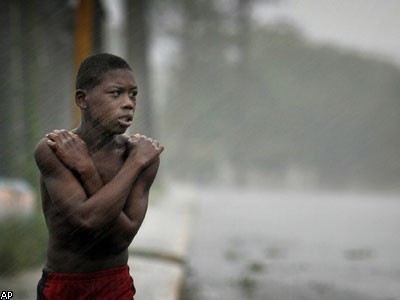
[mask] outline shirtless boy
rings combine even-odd
[[[41,174],[40,184],[42,197],[42,205],[49,235],[47,261],[38,285],[38,299],[62,300],[97,299],[111,300],[116,299],[133,299],[135,288],[127,266],[128,258],[128,247],[138,231],[145,216],[148,204],[149,191],[158,170],[160,155],[164,148],[159,142],[143,135],[136,134],[129,137],[124,134],[132,122],[136,104],[137,86],[130,67],[122,58],[109,54],[98,54],[89,57],[82,62],[77,75],[75,99],[81,111],[81,124],[73,131],[61,130],[54,130],[39,142],[34,154],[36,162]]]

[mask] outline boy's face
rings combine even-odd
[[[104,130],[112,134],[120,134],[125,132],[132,123],[136,105],[137,86],[135,80],[131,71],[126,69],[116,69],[103,74],[101,78],[101,82],[93,88],[86,91],[86,103],[87,107],[85,110],[86,116],[86,121],[92,122],[94,126],[99,126]]]

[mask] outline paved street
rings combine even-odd
[[[192,242],[190,246],[189,276],[186,284],[184,300],[258,299],[285,300],[393,300],[400,299],[400,240],[397,233],[400,228],[400,198],[393,196],[363,195],[356,193],[325,193],[253,191],[242,191],[223,189],[198,190],[199,209],[192,233]]]
[[[335,193],[277,192],[259,190],[243,191],[223,189],[185,189],[179,186],[152,206],[141,231],[134,243],[131,255],[132,271],[139,289],[137,295],[144,299],[176,299],[181,279],[186,277],[183,300],[232,300],[245,299],[268,300],[400,300],[400,240],[397,235],[400,225],[400,199],[396,196],[368,195]],[[15,299],[24,300],[32,299],[40,273],[38,269],[25,272],[16,278],[1,279],[1,287],[15,292]],[[181,262],[187,262],[186,274]],[[190,242],[188,253],[186,247],[188,238]]]

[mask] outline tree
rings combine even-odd
[[[355,52],[330,46],[312,44],[304,38],[299,30],[284,24],[256,28],[251,26],[251,20],[245,13],[248,9],[246,1],[240,1],[236,19],[232,17],[232,11],[220,9],[215,1],[183,2],[181,31],[175,31],[181,42],[180,53],[175,66],[167,115],[167,132],[173,132],[173,138],[170,161],[183,179],[192,178],[209,182],[215,180],[219,161],[229,158],[242,182],[247,173],[259,174],[262,179],[274,178],[275,182],[285,183],[289,170],[295,168],[305,176],[310,175],[320,187],[334,186],[343,188],[355,184],[387,185],[396,182],[400,176],[400,144],[396,137],[400,108],[397,100],[399,93],[399,70],[383,62],[362,56]]]
[[[3,65],[1,94],[2,98],[0,113],[0,152],[1,156],[0,175],[10,177],[22,177],[35,184],[37,175],[32,157],[33,150],[40,137],[50,128],[68,128],[70,124],[70,103],[69,99],[72,89],[71,79],[72,71],[71,51],[72,35],[72,9],[65,1],[59,0],[34,1],[19,0],[15,1],[2,1],[0,14],[2,43],[0,43],[0,59]]]
[[[153,116],[154,112],[151,88],[149,55],[150,51],[150,41],[151,31],[149,22],[151,1],[127,1],[127,12],[128,16],[127,21],[128,60],[133,68],[136,80],[139,87],[139,93],[137,105],[137,112],[135,115],[136,123],[135,130],[150,136],[155,136],[155,119]]]

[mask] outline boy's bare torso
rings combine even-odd
[[[128,259],[128,250],[126,249],[118,253],[118,245],[113,245],[112,239],[97,234],[87,233],[69,224],[65,217],[57,212],[56,207],[51,205],[51,199],[50,199],[43,181],[41,181],[42,197],[42,202],[49,233],[48,261],[45,270],[49,271],[66,272],[83,272],[92,271],[119,266],[126,264]],[[100,176],[104,183],[108,183],[115,176],[122,166],[125,160],[126,146],[126,139],[121,139],[117,145],[107,146],[91,155],[91,158],[97,169]]]
[[[98,84],[89,89],[76,89],[76,101],[81,109],[82,118],[79,127],[73,131],[61,130],[54,130],[41,140],[35,150],[35,159],[41,174],[41,183],[42,203],[49,234],[47,262],[44,270],[48,272],[73,273],[89,272],[126,265],[128,258],[128,248],[140,227],[147,211],[149,191],[157,173],[159,165],[159,156],[164,148],[158,141],[140,134],[128,136],[123,135],[131,124],[136,105],[137,86],[130,70],[124,69],[116,69],[103,73]]]
[[[131,214],[133,221],[129,226],[119,229],[114,223],[109,223],[94,231],[81,228],[72,222],[66,213],[56,205],[49,195],[43,176],[41,180],[42,200],[43,209],[49,232],[47,263],[44,270],[48,272],[73,273],[88,272],[126,265],[128,260],[128,247],[141,224],[145,216],[147,208],[148,191],[157,172],[159,161],[156,160],[140,174],[129,192],[130,204],[125,204],[133,207]],[[119,172],[124,165],[129,152],[136,151],[128,148],[128,137],[124,135],[118,135],[112,142],[89,154],[88,159],[92,160],[104,185],[110,182]],[[46,144],[41,147],[48,152],[45,157],[54,159],[56,155]],[[143,144],[151,142],[142,139]],[[67,151],[65,155],[72,155]],[[74,191],[67,191],[73,195]],[[63,168],[69,166],[59,166]],[[73,215],[74,211],[69,213]]]

